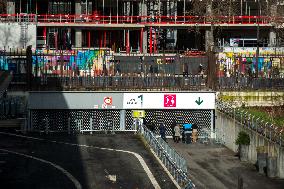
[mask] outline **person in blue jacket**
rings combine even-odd
[[[185,138],[185,142],[186,144],[190,144],[192,139],[191,140],[192,134],[192,124],[187,123],[183,125],[183,127]]]

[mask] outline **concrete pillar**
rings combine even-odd
[[[142,52],[140,53],[147,53],[147,29],[145,28],[144,27],[142,39],[142,44],[141,44],[143,48],[142,47]],[[139,5],[139,16],[147,16],[147,7],[145,2],[140,2]],[[142,18],[141,21],[146,21],[146,18]]]
[[[84,1],[82,1],[81,6],[81,14],[89,14],[87,15],[92,14],[92,2],[88,0],[88,2],[86,5],[86,0]]]
[[[139,16],[147,16],[147,7],[145,2],[143,3],[144,2],[140,2],[139,5]]]
[[[81,6],[82,1],[80,0],[75,0],[75,14],[78,15],[82,14],[82,4]]]
[[[120,129],[121,131],[125,131],[125,124],[126,126],[125,120],[126,114],[126,110],[120,110]]]
[[[7,0],[7,9],[6,7],[7,14],[15,14],[15,0]]]
[[[77,48],[81,48],[82,46],[82,30],[80,29],[75,29],[75,47]]]
[[[175,29],[167,29],[167,37],[166,37],[168,41],[171,41],[171,43],[166,44],[167,47],[171,49],[175,47],[176,46],[177,38],[177,30]],[[177,2],[175,1],[167,1],[166,4],[167,12],[167,16],[177,16]],[[174,21],[173,19],[172,21]]]
[[[78,48],[82,47],[82,29],[75,29],[75,47]],[[75,14],[77,15],[81,15],[82,13],[82,3],[81,5],[82,1],[80,0],[75,0]],[[77,19],[79,19],[78,17]]]
[[[213,50],[214,44],[213,28],[212,24],[210,28],[206,29],[205,34],[205,50],[208,51],[210,50],[211,51]],[[206,15],[211,16],[212,16],[212,3],[210,0],[206,6]]]
[[[271,28],[269,34],[269,42],[268,46],[271,47],[275,47],[276,45],[276,33],[274,29],[275,28]],[[271,5],[270,8],[270,14],[272,17],[276,17],[277,15],[277,6],[275,3]]]
[[[276,45],[276,33],[274,29],[271,29],[269,33],[269,47],[275,47]]]
[[[177,16],[177,1],[173,1],[175,2],[172,2],[173,10],[174,17],[175,16]],[[174,42],[173,46],[176,47],[177,37],[177,29],[173,30],[173,36]]]
[[[143,32],[143,53],[147,53],[147,30]]]
[[[211,110],[211,125],[210,129],[211,133],[211,138],[216,138],[215,130],[214,123],[215,116],[214,115],[214,110]]]
[[[130,2],[124,2],[124,15],[126,16],[130,16],[131,6]]]
[[[207,51],[211,50],[212,52],[214,45],[214,41],[213,30],[213,26],[211,26],[210,29],[206,29],[205,34],[205,50]]]

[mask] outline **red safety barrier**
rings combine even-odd
[[[19,14],[0,14],[0,22],[26,22],[49,23],[73,23],[106,24],[167,24],[171,25],[180,24],[196,24],[200,25],[209,24],[219,25],[224,24],[232,25],[237,24],[257,24],[264,25],[269,24],[275,22],[280,23],[284,23],[284,17],[258,16],[102,16],[97,14],[91,15],[63,15],[61,14],[57,15],[53,15]]]

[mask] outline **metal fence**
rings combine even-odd
[[[132,128],[127,128],[123,130],[120,127],[120,110],[106,110],[108,111],[100,110],[30,110],[30,127],[28,130],[39,132],[53,133],[54,132],[62,132],[75,133],[79,132],[82,133],[87,132],[118,131],[130,131]]]
[[[206,76],[198,75],[190,75],[187,77],[177,75],[165,76],[125,76],[120,75],[116,76],[74,76],[70,77],[66,76],[50,75],[44,75],[41,77],[34,77],[32,80],[32,90],[79,90],[83,89],[88,90],[111,90],[115,91],[136,90],[173,90],[177,91],[188,90],[209,90]],[[220,90],[257,90],[259,89],[264,90],[269,89],[280,90],[284,90],[284,78],[256,78],[242,77],[238,78],[234,77],[221,77],[217,79],[217,88]],[[10,88],[13,90],[23,90],[23,87],[26,88],[26,74],[14,74]]]
[[[222,90],[225,89],[233,90],[248,89],[284,89],[284,78],[277,77],[275,78],[260,78],[240,77],[221,77],[219,78],[218,79],[218,88]]]
[[[146,77],[136,76],[107,76],[93,77],[89,76],[85,77],[58,77],[48,76],[33,78],[32,81],[32,90],[71,90],[81,89],[90,90],[114,90],[112,91],[123,90],[173,90],[177,91],[182,90],[206,90],[206,78],[198,75],[194,76],[183,77],[175,76],[150,76]],[[25,79],[26,75],[14,75],[10,88],[13,90],[21,90],[26,85],[22,85],[22,81]]]
[[[139,127],[138,131],[145,139],[149,145],[153,150],[155,153],[163,163],[168,170],[175,179],[179,185],[185,187],[186,189],[195,188],[195,186],[192,182],[188,177],[187,163],[185,159],[181,156],[162,139],[160,138],[156,138],[154,134],[148,129],[144,126],[140,126],[142,127]]]
[[[283,136],[284,132],[284,128],[279,126],[273,125],[272,123],[265,121],[260,117],[257,117],[242,109],[237,107],[233,107],[231,104],[217,100],[216,103],[216,108],[228,116],[232,118],[238,122],[244,127],[248,129],[252,130],[258,133],[268,139],[272,142],[274,142],[280,145],[280,146],[284,146],[284,138]]]
[[[17,118],[21,118],[25,117],[26,110],[26,106],[23,100],[23,99],[16,97],[12,97],[14,98],[1,98],[0,101],[0,120],[12,119]]]

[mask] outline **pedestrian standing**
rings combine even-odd
[[[192,124],[187,123],[185,124],[184,125],[185,140],[186,144],[190,144],[191,143],[192,131]]]
[[[182,143],[185,143],[185,129],[183,125],[180,126],[181,132],[181,137],[182,135],[181,139],[182,137]]]
[[[174,119],[173,122],[171,126],[171,130],[173,139],[175,142],[175,133],[174,129],[176,125],[176,121]]]
[[[192,126],[192,142],[195,143],[196,142],[198,137],[197,134],[198,133],[197,128],[198,128],[196,124],[194,123]]]
[[[177,125],[174,127],[175,137],[174,135],[175,139],[174,141],[177,143],[178,143],[180,139],[181,133],[179,125]]]
[[[166,129],[164,123],[162,123],[159,128],[160,131],[160,135],[163,140],[166,141]]]

